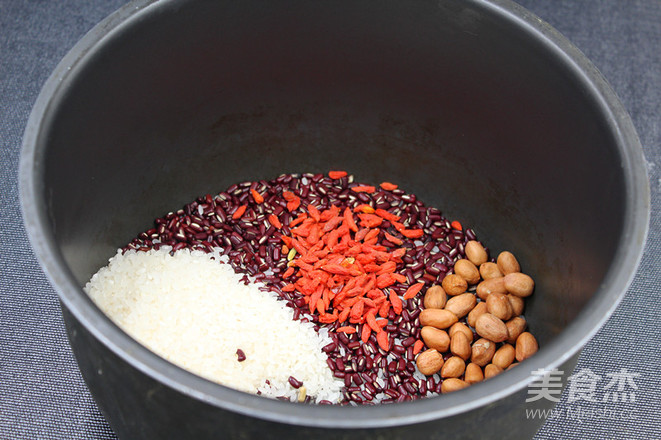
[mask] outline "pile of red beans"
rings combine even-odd
[[[295,319],[315,321],[317,328],[326,327],[333,342],[323,348],[334,376],[343,380],[345,384],[342,403],[363,404],[398,402],[415,399],[441,392],[441,377],[437,374],[426,377],[416,371],[414,344],[421,339],[420,315],[423,295],[429,286],[441,283],[446,274],[451,273],[455,261],[465,256],[465,243],[476,238],[474,232],[446,219],[437,208],[427,206],[414,195],[397,188],[388,190],[378,187],[372,192],[356,192],[351,188],[365,185],[353,181],[352,175],[334,178],[321,174],[284,174],[273,180],[237,183],[217,195],[202,196],[177,211],[156,219],[154,227],[142,233],[122,249],[147,250],[167,245],[175,251],[184,248],[208,251],[221,248],[236,272],[245,274],[244,283],[251,279],[264,284],[264,288],[276,292],[286,305],[294,309]],[[379,244],[406,250],[396,271],[408,281],[388,287],[401,297],[409,285],[421,282],[425,284],[420,295],[404,301],[401,315],[390,310],[385,328],[390,336],[388,351],[379,347],[373,333],[363,344],[359,333],[349,334],[333,331],[342,324],[336,322],[325,324],[317,322],[300,293],[281,291],[288,281],[281,279],[289,264],[287,252],[283,252],[282,235],[291,235],[289,224],[311,204],[321,211],[334,206],[343,209],[366,205],[395,214],[408,229],[421,229],[424,233],[420,238],[406,239],[400,244],[390,243],[384,235],[397,233],[395,227],[387,221],[382,221]],[[300,207],[289,211],[283,192],[291,192],[301,199]],[[282,223],[276,228],[268,219],[274,213]],[[237,218],[233,214],[244,205],[246,210]],[[254,201],[254,192],[259,193],[264,200]]]

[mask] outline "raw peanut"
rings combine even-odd
[[[508,337],[508,329],[503,321],[490,313],[486,312],[478,317],[475,324],[475,329],[478,334],[483,337],[495,342],[500,342],[505,341]]]
[[[510,319],[513,313],[511,305],[509,300],[507,296],[499,293],[491,293],[487,298],[486,303],[487,307],[487,311],[500,319],[504,321]]]
[[[492,363],[489,364],[484,367],[484,379],[488,379],[495,376],[503,371],[503,369],[498,366]]]
[[[485,249],[482,244],[475,240],[471,240],[466,243],[465,248],[465,252],[467,259],[471,261],[474,265],[479,266],[487,261],[488,257],[487,253]]]
[[[438,351],[434,349],[428,349],[418,355],[416,362],[419,371],[423,374],[428,376],[436,373],[440,370],[444,363],[442,355]]]
[[[463,359],[457,356],[452,356],[446,360],[442,367],[440,371],[441,377],[445,378],[449,378],[453,377],[455,378],[459,377],[464,374],[465,368],[465,363]]]
[[[305,402],[306,396],[306,387],[302,386],[298,389],[298,393],[297,400],[300,404],[301,403]]]
[[[514,344],[519,335],[524,331],[527,326],[526,320],[522,317],[515,317],[506,322],[506,326],[508,331],[508,336],[507,343]]]
[[[443,394],[459,390],[469,386],[469,383],[457,378],[448,378],[443,380],[441,387],[441,391]]]
[[[528,358],[537,352],[538,348],[538,344],[535,338],[531,333],[527,332],[522,332],[518,337],[516,341],[515,347],[516,351],[516,359],[520,362]]]
[[[441,329],[446,329],[458,321],[458,316],[449,310],[441,309],[423,309],[419,316],[421,326],[432,326]]]
[[[465,361],[469,359],[472,353],[470,342],[466,335],[462,331],[457,331],[450,339],[450,351],[456,356],[457,356]]]
[[[467,340],[471,343],[474,337],[473,331],[465,324],[461,322],[458,322],[449,327],[448,334],[451,339],[455,333],[460,332],[465,334]]]
[[[427,347],[435,349],[441,353],[446,352],[450,346],[451,339],[445,331],[436,328],[431,326],[425,326],[421,328],[420,334],[424,342]]]
[[[466,292],[468,285],[465,279],[460,276],[456,274],[450,274],[446,275],[442,281],[442,286],[445,291],[447,295],[454,296]]]
[[[455,273],[465,279],[467,283],[471,285],[476,284],[480,281],[480,275],[479,271],[475,265],[470,261],[466,259],[460,259],[455,262],[454,269],[453,269]]]
[[[479,270],[481,277],[485,280],[493,278],[498,278],[503,276],[502,272],[501,272],[496,263],[490,262],[485,262],[479,266]]]
[[[477,295],[483,300],[486,300],[489,294],[494,293],[508,294],[504,284],[504,277],[500,277],[498,278],[491,278],[483,281],[478,284],[476,290]]]
[[[503,274],[506,275],[510,273],[520,272],[520,266],[516,258],[512,253],[507,251],[501,252],[497,258],[497,263],[498,267]]]
[[[435,285],[426,290],[423,302],[424,308],[429,309],[441,309],[446,305],[447,296],[443,288],[439,285]]]
[[[476,341],[472,346],[471,362],[476,364],[481,367],[483,367],[488,364],[491,360],[496,350],[495,343],[485,338],[481,338]]]
[[[515,348],[510,344],[506,343],[496,350],[491,362],[502,369],[506,369],[511,365],[515,358]]]
[[[526,297],[531,295],[533,291],[534,287],[534,283],[533,279],[529,276],[525,274],[519,272],[516,272],[505,275],[504,280],[504,286],[506,290],[510,293],[520,297]]]
[[[525,303],[524,299],[515,295],[509,294],[508,293],[507,297],[510,303],[512,310],[512,316],[518,316],[522,314],[524,309]]]
[[[479,382],[484,379],[484,375],[481,367],[476,364],[471,362],[466,366],[464,376],[465,381],[471,384]]]
[[[517,363],[519,362],[515,362],[511,364],[509,364],[511,365],[507,367],[507,370],[511,369],[519,364]]]
[[[464,293],[451,298],[447,302],[444,309],[450,311],[455,314],[459,319],[466,315],[475,307],[476,303],[476,298],[474,294],[470,293]]]
[[[487,312],[487,307],[486,302],[482,301],[477,303],[475,307],[470,311],[467,317],[467,322],[471,327],[475,328],[475,323],[478,317],[483,314]]]

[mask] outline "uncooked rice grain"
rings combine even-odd
[[[299,393],[291,384],[290,377],[305,386],[306,392],[316,402],[324,400],[336,403],[340,400],[343,381],[334,378],[327,364],[327,356],[321,348],[333,342],[326,330],[314,331],[313,324],[293,319],[293,310],[273,294],[259,289],[256,283],[244,284],[220,252],[206,252],[184,249],[171,253],[171,247],[163,246],[158,250],[118,252],[105,267],[99,270],[85,286],[85,290],[93,300],[117,325],[142,344],[172,363],[208,379],[242,391],[273,397],[285,397],[295,400]],[[237,358],[238,349],[245,353],[245,361],[239,362]]]

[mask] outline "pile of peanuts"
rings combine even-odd
[[[442,379],[442,392],[446,393],[460,389],[496,375],[533,355],[538,349],[538,343],[533,335],[526,331],[527,323],[523,316],[524,298],[533,294],[534,280],[522,272],[516,257],[509,251],[500,252],[495,263],[488,261],[487,252],[478,241],[468,241],[465,247],[466,258],[455,262],[454,273],[446,275],[441,284],[430,287],[424,295],[424,309],[420,314],[421,336],[428,349],[419,354],[415,361],[421,373],[428,376],[439,373]]]

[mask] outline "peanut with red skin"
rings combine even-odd
[[[512,316],[513,312],[511,304],[507,296],[503,294],[497,293],[491,293],[487,298],[486,303],[487,307],[487,311],[500,319],[504,321],[508,320]]]
[[[481,367],[486,366],[492,359],[496,349],[496,345],[494,342],[484,338],[481,338],[474,342],[472,346],[472,350],[471,361],[472,362]]]
[[[459,318],[461,318],[468,314],[476,305],[476,297],[471,293],[464,293],[453,297],[448,300],[446,304],[444,309],[452,312]]]
[[[451,338],[450,347],[450,351],[456,356],[457,356],[465,361],[469,359],[472,353],[470,342],[472,341],[472,337],[470,341],[462,331],[457,331]]]
[[[478,268],[470,260],[464,259],[460,259],[455,262],[454,269],[455,274],[460,276],[470,285],[477,284],[480,280],[480,274]]]
[[[508,274],[503,278],[504,282],[504,286],[507,291],[511,294],[521,297],[527,297],[531,295],[533,291],[534,287],[534,280],[528,275],[518,272]]]
[[[497,278],[492,278],[485,280],[481,282],[477,285],[476,292],[479,298],[485,301],[490,293],[496,293],[507,294],[508,292],[505,286],[504,281],[504,277]]]
[[[468,284],[464,278],[456,274],[447,274],[444,278],[441,284],[443,288],[447,295],[453,296],[465,293],[468,287]]]
[[[442,309],[445,305],[447,300],[447,296],[443,288],[439,285],[435,285],[426,290],[424,297],[423,304],[425,309]]]
[[[470,384],[458,378],[446,378],[442,383],[441,388],[441,392],[444,394],[456,391],[465,388]]]
[[[467,322],[471,327],[475,328],[475,323],[478,317],[488,311],[487,308],[486,302],[482,301],[477,303],[475,307],[471,310],[467,316]]]
[[[479,316],[476,321],[475,327],[477,334],[494,342],[500,342],[505,341],[508,337],[508,331],[504,322],[495,316],[487,312]]]
[[[442,355],[438,351],[434,349],[428,349],[418,355],[416,359],[416,364],[419,371],[423,374],[428,376],[437,373],[442,367],[444,363]]]
[[[503,277],[503,275],[496,263],[490,262],[485,262],[479,266],[480,276],[485,280],[493,278],[498,278]]]
[[[492,363],[489,364],[484,367],[484,375],[485,379],[488,379],[495,376],[499,374],[503,371],[503,369],[496,365]]]
[[[522,332],[518,337],[516,341],[515,347],[516,351],[516,360],[520,362],[528,358],[534,354],[538,351],[538,344],[536,340],[532,334],[528,332]]]
[[[446,378],[457,378],[464,374],[465,368],[465,361],[461,358],[457,356],[452,356],[446,360],[440,371],[441,377]]]
[[[497,258],[497,265],[501,272],[505,275],[516,272],[520,272],[521,269],[518,261],[512,253],[508,251],[502,251]]]
[[[465,334],[467,340],[471,343],[473,342],[474,335],[472,330],[465,324],[461,322],[457,322],[450,327],[448,331],[449,338],[452,338],[456,332],[460,332]]]
[[[440,329],[446,329],[458,321],[458,318],[456,314],[449,310],[441,309],[423,309],[420,314],[420,323],[423,327],[428,325]]]
[[[507,343],[496,350],[491,362],[502,369],[505,369],[509,367],[515,359],[515,348],[511,344]]]
[[[471,362],[466,366],[464,374],[464,380],[471,384],[479,382],[484,380],[484,375],[481,367],[476,364]]]
[[[441,353],[446,352],[450,346],[451,340],[446,331],[436,328],[432,326],[423,326],[420,332],[421,337],[427,347],[435,349]]]
[[[508,293],[507,297],[510,303],[512,310],[512,317],[518,316],[522,314],[524,310],[525,304],[524,299],[515,295],[509,294]]]
[[[465,252],[467,259],[471,261],[475,266],[479,266],[487,261],[488,257],[487,253],[484,247],[478,241],[473,240],[466,242],[465,248]]]
[[[514,344],[519,335],[524,331],[527,326],[527,322],[524,318],[519,316],[520,317],[515,317],[506,322],[506,326],[508,331],[508,336],[507,343]]]

